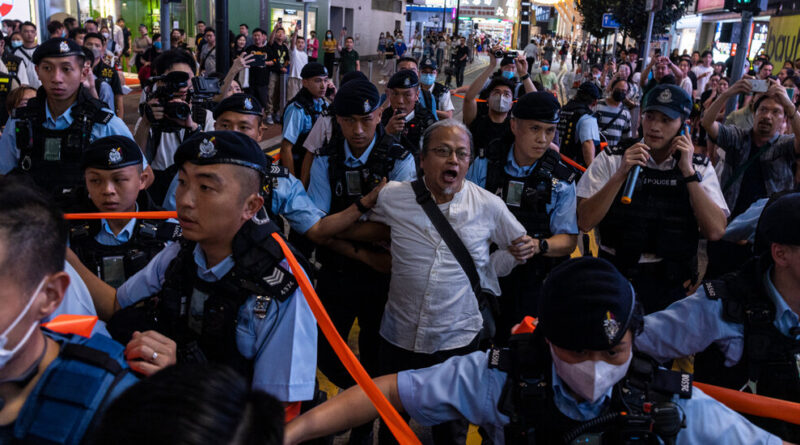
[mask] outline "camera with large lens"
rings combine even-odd
[[[153,128],[167,129],[178,125],[167,118],[171,118],[179,120],[185,120],[191,115],[191,107],[186,102],[170,102],[181,94],[181,90],[187,87],[189,83],[189,74],[181,71],[174,71],[164,75],[151,77],[148,82],[151,87],[146,96],[146,102],[141,104],[140,109],[140,114],[144,114]],[[152,109],[148,103],[153,99],[157,99],[160,106],[164,108],[164,118],[159,120],[155,119]]]
[[[504,57],[517,58],[519,54],[515,51],[508,51],[508,52],[500,50],[496,50],[494,54],[495,58],[506,58]]]
[[[191,79],[192,87],[191,93],[192,117],[194,122],[198,123],[202,126],[205,122],[205,116],[206,110],[213,112],[216,106],[213,98],[220,93],[220,84],[218,79],[213,77],[195,77]]]

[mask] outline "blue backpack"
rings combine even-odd
[[[138,381],[124,359],[124,346],[107,337],[98,334],[88,338],[80,336],[60,334],[44,329],[44,333],[61,345],[60,354],[47,368],[25,403],[14,425],[14,438],[25,443],[44,444],[82,444],[87,433],[99,418],[97,414],[102,412],[108,404],[124,391]]]

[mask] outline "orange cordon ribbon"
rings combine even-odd
[[[55,332],[63,334],[76,334],[87,338],[91,337],[93,329],[98,319],[98,316],[76,315],[61,314],[63,315],[59,315],[49,322],[41,324],[42,326]]]
[[[407,424],[378,388],[350,349],[338,333],[325,309],[307,277],[286,243],[278,233],[273,233],[272,237],[278,242],[303,293],[323,333],[339,359],[357,383],[364,391],[401,445],[422,445],[419,440]]]
[[[754,394],[747,393],[694,381],[694,386],[698,388],[711,397],[726,405],[731,409],[738,412],[762,417],[771,418],[794,424],[800,425],[800,403],[796,403]]]
[[[563,161],[568,164],[582,172],[586,172],[586,168],[582,166],[575,161],[568,157],[560,153],[559,153]]]
[[[87,213],[69,213],[64,215],[65,220],[105,219],[130,219],[134,218],[145,219],[164,219],[177,218],[177,211],[145,211],[143,212],[109,212]]]

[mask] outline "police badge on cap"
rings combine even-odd
[[[59,46],[59,51],[62,53],[66,53],[70,51],[69,45],[68,45],[66,41],[62,41]]]
[[[249,98],[245,98],[244,101],[244,108],[247,110],[252,110],[253,108],[252,100]]]
[[[605,319],[603,322],[603,328],[607,339],[610,345],[614,345],[613,344],[619,332],[620,326],[616,319],[612,311],[606,311]]]
[[[672,100],[672,95],[670,90],[669,89],[665,89],[658,95],[657,100],[662,103],[670,103]]]
[[[365,113],[369,113],[371,109],[371,106],[368,99],[367,98],[364,102],[363,106],[364,110]]]
[[[199,150],[198,157],[203,158],[210,158],[216,155],[217,151],[213,142],[215,138],[212,136],[211,140],[205,139],[199,144]]]
[[[123,159],[121,153],[121,147],[117,147],[110,150],[108,156],[108,161],[110,165],[112,165],[120,163]]]

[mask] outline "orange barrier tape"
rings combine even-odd
[[[407,424],[374,383],[363,367],[338,333],[325,309],[308,279],[286,243],[278,233],[272,233],[273,238],[278,242],[303,293],[323,333],[339,359],[357,383],[364,391],[401,445],[421,445],[421,443]]]
[[[98,319],[98,316],[78,315],[73,315],[63,314],[56,317],[49,322],[41,324],[42,326],[55,332],[63,334],[76,334],[87,338],[91,337],[93,329]]]
[[[561,157],[562,160],[566,163],[578,169],[579,171],[584,172],[586,171],[586,168],[582,166],[575,161],[564,155],[560,153],[559,153]]]
[[[177,211],[145,211],[143,212],[108,212],[86,213],[69,213],[64,215],[65,220],[103,219],[129,219],[133,218],[146,219],[164,219],[177,218]]]
[[[706,393],[706,394],[738,412],[757,416],[776,419],[790,423],[800,425],[800,403],[796,403],[754,394],[747,393],[694,381],[694,386]]]

